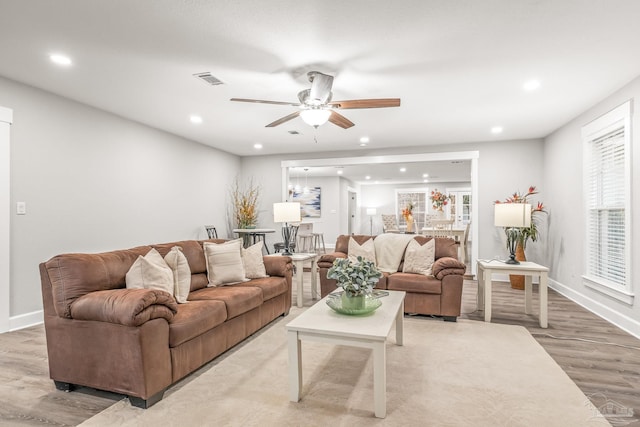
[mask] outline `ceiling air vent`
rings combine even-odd
[[[287,132],[290,134],[294,135],[298,135],[301,133],[296,130],[291,130]]]
[[[215,86],[224,84],[222,81],[215,77],[210,73],[208,72],[203,72],[205,73],[200,73],[194,74],[194,77],[196,77],[200,79],[210,85]]]

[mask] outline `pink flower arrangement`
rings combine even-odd
[[[447,205],[449,200],[450,200],[450,196],[443,193],[436,189],[432,191],[431,190],[431,194],[430,199],[432,203],[432,207],[435,209],[442,211],[443,207]]]

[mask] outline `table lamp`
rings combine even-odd
[[[370,235],[373,236],[372,230],[373,222],[373,218],[377,213],[377,212],[376,208],[368,208],[366,209],[366,213],[369,217],[370,215]]]
[[[298,202],[282,202],[280,203],[274,203],[273,207],[274,217],[274,222],[279,223],[284,223],[282,229],[282,233],[284,241],[284,248],[283,255],[291,255],[290,248],[292,229],[288,223],[301,222],[300,203]]]
[[[522,228],[530,227],[531,223],[531,205],[519,203],[496,203],[494,212],[495,218],[495,226],[500,227],[506,227],[505,231],[507,235],[507,246],[510,252],[509,259],[504,263],[509,264],[521,264],[515,258],[515,254],[517,243],[517,238]]]

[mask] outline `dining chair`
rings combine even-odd
[[[382,214],[383,233],[399,233],[400,231],[397,221],[396,215],[390,215]]]
[[[211,239],[217,239],[218,237],[217,231],[215,227],[214,226],[206,225],[205,224],[205,229],[207,233],[208,238]]]

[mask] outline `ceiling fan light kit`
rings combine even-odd
[[[307,76],[312,84],[311,88],[303,90],[298,93],[299,103],[239,98],[231,98],[231,101],[296,106],[302,109],[270,123],[265,127],[274,127],[300,116],[304,122],[313,127],[317,128],[328,121],[344,129],[354,126],[352,122],[334,110],[339,109],[356,109],[400,107],[400,98],[367,99],[336,101],[331,101],[332,93],[333,76],[314,71],[310,71]]]
[[[305,109],[300,112],[300,116],[305,123],[316,128],[322,125],[328,121],[331,114],[331,110],[321,109]]]

